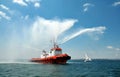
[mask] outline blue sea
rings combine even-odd
[[[7,61],[7,62],[0,61],[0,77],[120,77],[120,60],[104,60],[106,59],[102,60],[96,59],[97,60],[93,60],[90,62],[85,62],[82,60],[71,60],[67,62],[68,63],[63,65],[61,64],[41,64],[30,62],[26,60],[27,61],[17,61],[11,62]]]

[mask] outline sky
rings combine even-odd
[[[30,59],[33,57],[40,57],[41,52],[44,48],[48,52],[52,46],[53,48],[53,41],[57,43],[63,49],[63,53],[66,53],[72,57],[72,59],[80,59],[84,58],[85,53],[86,54],[93,59],[120,59],[120,34],[119,36],[120,30],[120,0],[68,0],[0,0],[0,59],[12,59],[10,60],[19,59]]]

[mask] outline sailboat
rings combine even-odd
[[[92,59],[86,54],[85,53],[85,58],[84,62],[92,61]]]

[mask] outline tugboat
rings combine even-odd
[[[46,52],[44,49],[40,58],[32,58],[31,61],[34,62],[42,63],[46,64],[50,63],[48,64],[66,64],[67,60],[70,60],[71,58],[72,57],[66,54],[67,53],[63,54],[62,51],[62,50],[58,45],[54,44],[54,47],[49,51],[51,52],[47,53]]]

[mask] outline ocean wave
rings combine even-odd
[[[66,62],[69,64],[81,64],[81,62]]]

